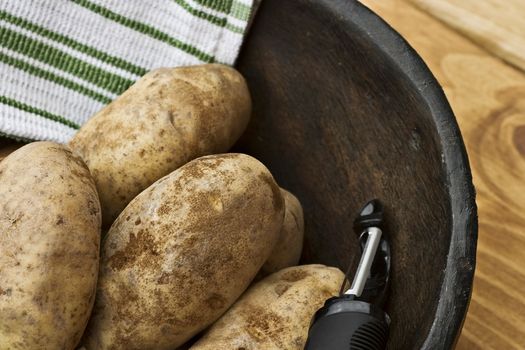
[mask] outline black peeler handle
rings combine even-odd
[[[388,337],[390,320],[388,316],[384,311],[372,304],[362,301],[355,300],[346,295],[342,297],[336,297],[327,301],[324,307],[317,312],[309,331],[309,335],[305,350],[385,350]]]
[[[350,289],[345,293],[327,300],[322,308],[318,310],[311,323],[305,350],[385,350],[389,332],[390,318],[381,308],[386,296],[389,282],[390,264],[390,245],[382,231],[383,223],[383,208],[379,201],[374,200],[369,202],[364,206],[354,224],[354,228],[358,232],[362,255],[354,280]]]

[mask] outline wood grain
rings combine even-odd
[[[525,71],[525,1],[521,0],[421,0],[408,0],[418,7],[456,30],[493,54]]]
[[[478,252],[473,296],[467,318],[457,349],[525,349],[525,107],[525,75],[474,44],[456,31],[406,1],[396,0],[365,0],[364,3],[380,15],[404,36],[423,58],[442,85],[457,117],[468,151],[478,196],[479,228]]]

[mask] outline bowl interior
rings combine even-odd
[[[360,26],[353,24],[354,11],[363,11],[362,6],[349,1],[293,1],[265,0],[260,8],[238,62],[238,67],[247,79],[253,98],[254,115],[246,133],[235,148],[254,155],[268,166],[282,187],[289,189],[300,198],[305,211],[306,233],[303,263],[322,263],[346,269],[357,251],[357,238],[352,229],[352,222],[361,206],[371,198],[379,198],[386,207],[388,229],[393,249],[393,274],[390,297],[386,308],[392,319],[389,348],[414,349],[422,347],[427,338],[434,319],[442,285],[452,233],[452,216],[447,173],[440,139],[433,114],[423,93],[399,67],[395,59],[388,55]],[[454,339],[443,339],[440,344],[452,344]],[[457,329],[447,334],[455,339]]]

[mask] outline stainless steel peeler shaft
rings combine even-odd
[[[368,235],[364,250],[363,250],[358,267],[351,286],[344,294],[349,295],[355,295],[356,297],[360,297],[363,291],[366,282],[370,274],[370,270],[376,254],[377,249],[381,239],[382,231],[377,227],[368,227],[365,231]]]

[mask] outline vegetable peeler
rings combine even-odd
[[[382,229],[384,217],[383,205],[377,200],[372,200],[363,207],[354,223],[354,229],[359,235],[359,240],[361,251],[361,257],[350,289],[344,291],[348,278],[348,271],[343,282],[339,296],[328,299],[322,308],[317,311],[312,320],[310,327],[305,350],[374,350],[385,349],[389,333],[390,317],[382,310],[388,291],[391,260],[390,244]]]

